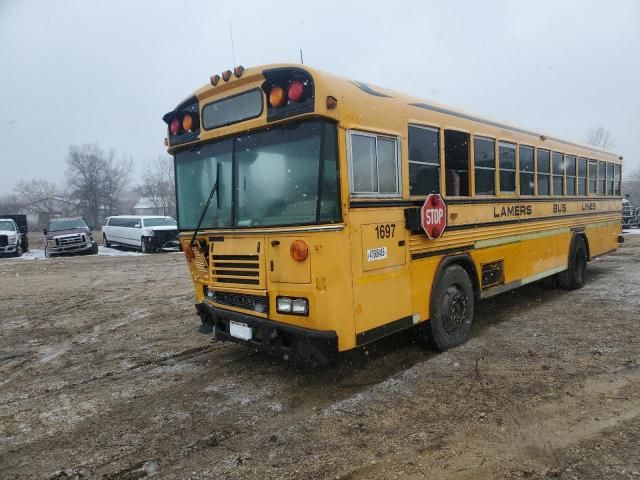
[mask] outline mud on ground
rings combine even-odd
[[[415,343],[406,331],[340,357],[335,367],[317,369],[285,363],[232,344],[210,343],[209,338],[197,333],[191,283],[181,253],[134,256],[97,256],[28,260],[0,259],[0,478],[140,478],[148,474],[166,478],[290,479],[307,478],[375,479],[572,478],[640,478],[640,235],[633,235],[618,252],[590,263],[586,287],[578,291],[546,290],[534,284],[482,303],[470,340],[463,346],[438,355]]]

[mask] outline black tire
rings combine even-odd
[[[153,249],[150,244],[149,239],[148,237],[141,237],[141,244],[140,251],[143,253],[152,253]]]
[[[54,255],[49,250],[48,246],[45,246],[44,253],[46,258],[52,258]]]
[[[111,249],[112,245],[108,240],[106,234],[103,234],[103,246]]]
[[[90,253],[92,255],[97,255],[99,250],[97,242],[94,241],[92,244],[92,247]]]
[[[558,274],[558,283],[562,289],[573,290],[581,288],[584,284],[584,276],[587,264],[587,251],[585,242],[582,236],[575,236],[572,240],[569,252],[568,265],[568,269]]]
[[[425,325],[431,345],[440,351],[444,351],[461,344],[466,340],[472,325],[474,314],[474,295],[472,283],[465,269],[458,265],[451,265],[444,270],[439,277],[431,298],[430,313],[430,319]]]
[[[15,257],[21,257],[23,253],[22,247],[20,242],[16,247],[16,250],[13,255]]]

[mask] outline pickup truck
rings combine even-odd
[[[16,257],[20,257],[22,254],[22,235],[17,225],[13,219],[9,218],[0,218],[0,254],[9,254]]]
[[[69,217],[67,218],[54,218],[50,220],[48,229],[44,229],[45,241],[45,256],[49,257],[62,254],[69,254],[73,253],[82,254],[98,254],[98,246],[97,242],[93,240],[91,231],[84,219],[81,217]]]

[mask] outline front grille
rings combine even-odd
[[[209,297],[216,303],[226,305],[261,313],[268,313],[269,306],[268,297],[235,293],[214,291],[213,294],[213,298]]]
[[[6,235],[0,235],[0,247],[4,247],[8,245],[8,236]]]
[[[84,235],[77,234],[79,235],[77,235],[61,237],[57,238],[59,246],[68,246],[76,244],[84,243],[86,240],[83,239]]]
[[[240,255],[234,254],[232,255],[213,255],[213,272],[214,280],[220,283],[251,285],[259,285],[260,281],[259,260],[259,255]]]
[[[167,231],[159,230],[154,231],[154,235],[157,239],[158,243],[163,244],[174,241],[177,241],[178,237],[177,230],[169,230]]]

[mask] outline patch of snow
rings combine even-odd
[[[133,250],[110,248],[99,246],[98,255],[103,256],[141,256],[146,254]],[[32,249],[23,254],[19,259],[26,260],[40,260],[45,259],[50,260],[45,255],[43,249]],[[75,257],[77,255],[70,255],[66,256],[61,256],[52,257],[56,259]]]
[[[622,233],[625,234],[640,235],[640,228],[630,228],[632,229],[623,230]]]

